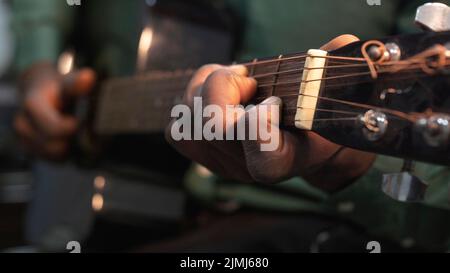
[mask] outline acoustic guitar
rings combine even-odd
[[[242,64],[248,68],[249,76],[258,80],[257,93],[251,103],[256,104],[271,96],[279,96],[283,102],[281,127],[291,130],[306,130],[314,132],[337,144],[365,151],[413,160],[435,163],[448,166],[450,162],[450,99],[448,95],[450,88],[450,32],[444,30],[450,29],[449,20],[446,16],[448,7],[442,4],[427,4],[418,9],[416,21],[429,30],[422,33],[401,35],[357,42],[330,52],[314,49],[303,52],[266,58],[259,58]],[[82,146],[91,152],[111,136],[132,134],[143,135],[163,132],[171,119],[171,109],[182,101],[183,94],[194,70],[155,71],[135,76],[108,80],[103,85],[90,107],[90,117]],[[415,183],[419,197],[423,196],[422,188],[427,187],[407,174],[401,173],[385,178],[386,192],[392,196],[402,194],[402,183],[408,185],[403,199],[407,200]],[[399,187],[392,188],[390,181],[402,181]],[[410,163],[405,163],[404,171],[410,170]]]
[[[271,96],[279,96],[283,102],[282,126],[287,128],[312,131],[335,143],[360,150],[446,165],[450,164],[450,99],[448,95],[450,88],[449,66],[450,62],[450,32],[426,33],[397,36],[354,43],[334,51],[309,50],[305,52],[255,60],[244,64],[258,83],[258,91],[252,103],[258,103]],[[95,135],[103,136],[132,133],[145,134],[163,131],[169,122],[172,107],[182,102],[182,96],[193,72],[194,71],[154,72],[144,75],[107,81],[99,93],[92,130]]]

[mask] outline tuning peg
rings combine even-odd
[[[429,146],[434,147],[439,147],[444,148],[448,146],[450,139],[450,116],[445,114],[434,114],[430,116],[418,119],[415,124],[415,128],[418,132],[422,134],[425,141]]]
[[[382,189],[385,194],[398,201],[405,202],[418,202],[423,201],[425,194],[428,185],[420,179],[413,174],[413,168],[414,162],[409,160],[405,160],[403,167],[401,172],[397,173],[387,174],[383,175]]]
[[[442,3],[426,3],[418,8],[417,11],[415,21],[418,25],[426,30],[437,32],[446,31],[450,30],[450,7]]]

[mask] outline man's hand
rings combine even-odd
[[[61,159],[68,151],[70,139],[75,133],[77,129],[78,123],[76,118],[67,114],[63,114],[64,103],[63,98],[70,99],[87,94],[92,88],[95,82],[95,73],[89,69],[85,69],[70,73],[64,76],[59,74],[52,64],[46,63],[40,63],[33,66],[25,72],[21,80],[20,84],[22,99],[22,103],[20,111],[15,118],[14,125],[22,143],[26,146],[27,150],[38,156],[53,160]]]
[[[264,183],[276,183],[295,176],[301,176],[314,185],[328,191],[333,191],[343,187],[365,172],[372,165],[375,155],[341,147],[325,139],[314,133],[301,131],[293,132],[278,129],[276,125],[271,127],[280,136],[280,145],[275,151],[267,152],[261,151],[260,147],[261,141],[253,141],[249,140],[241,141],[174,141],[171,135],[171,129],[176,120],[167,127],[166,137],[171,144],[182,154],[205,166],[214,172],[224,177],[242,181],[254,181]],[[248,103],[255,93],[257,84],[254,79],[247,77],[247,69],[243,66],[236,66],[226,67],[218,65],[207,65],[198,70],[192,79],[185,93],[184,103],[192,108],[194,97],[202,97],[204,106],[217,105],[223,109],[228,105],[240,105]],[[351,35],[343,35],[333,40],[321,48],[325,50],[334,50],[359,39]],[[281,105],[281,99],[272,96],[261,104],[268,105]],[[250,116],[247,112],[245,117],[248,125]],[[224,125],[224,136],[227,129]],[[248,111],[255,111],[256,108]]]

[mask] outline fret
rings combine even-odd
[[[108,80],[100,93],[94,130],[98,133],[107,135],[127,132],[142,133],[163,131],[170,120],[170,112],[173,106],[182,103],[185,90],[194,72],[192,69],[186,71],[164,72],[154,72],[127,78]],[[275,95],[282,97],[285,106],[284,117],[285,124],[293,126],[295,112],[287,109],[294,109],[297,102],[296,98],[283,97],[283,94],[290,94],[294,88],[298,90],[295,86],[283,85],[278,86],[277,83],[298,80],[302,77],[300,72],[278,74],[282,72],[291,71],[298,68],[305,61],[299,53],[290,55],[281,55],[260,61],[256,58],[251,62],[245,64],[248,68],[250,77],[258,77],[258,93],[252,103],[257,104],[266,98]]]
[[[279,55],[278,60],[276,67],[274,78],[273,84],[274,84],[271,91],[271,96],[274,96],[275,94],[275,89],[279,76],[280,69],[282,61],[283,55]]]
[[[170,112],[173,106],[182,102],[185,89],[194,71],[177,71],[175,72],[153,72],[146,75],[141,75],[127,78],[115,79],[107,81],[100,92],[97,107],[94,130],[97,134],[104,135],[127,133],[143,133],[162,132],[170,120]]]
[[[283,116],[282,123],[286,126],[294,126],[294,119],[296,112],[297,98],[294,96],[288,96],[299,90],[300,86],[300,82],[302,75],[302,70],[305,59],[305,53],[295,53],[297,54],[279,55],[275,57],[259,60],[257,59],[243,64],[248,67],[250,77],[255,77],[258,82],[258,90],[256,96],[248,103],[253,104],[259,104],[264,100],[271,96],[279,96],[283,101]],[[285,84],[277,85],[281,82],[298,82],[298,84],[285,85]]]
[[[258,60],[256,57],[255,59],[253,59],[251,67],[249,74],[249,77],[253,77],[255,74],[256,67]]]

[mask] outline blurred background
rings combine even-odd
[[[100,79],[129,76],[153,70],[165,70],[170,71],[195,67],[208,62],[229,62],[231,41],[218,14],[205,10],[205,5],[187,4],[182,1],[167,1],[157,5],[157,0],[137,1],[82,1],[80,5],[70,5],[66,0],[26,1],[20,0],[14,1],[0,0],[0,216],[0,251],[13,252],[65,251],[68,241],[78,241],[89,251],[121,251],[174,236],[189,224],[186,217],[190,209],[186,205],[186,195],[182,186],[184,173],[190,165],[189,161],[177,155],[165,142],[162,133],[113,135],[102,140],[101,159],[85,160],[85,155],[71,154],[69,159],[59,162],[45,161],[28,154],[21,146],[12,126],[15,113],[20,109],[21,92],[18,84],[23,70],[34,62],[43,59],[66,62],[61,66],[72,69],[83,66],[95,67]],[[69,59],[58,59],[65,49],[70,52]],[[205,50],[206,41],[216,45],[217,49]],[[217,22],[205,27],[201,26],[205,20]],[[151,48],[152,58],[148,57]]]
[[[15,136],[12,126],[12,120],[15,112],[18,106],[18,93],[12,66],[15,50],[15,40],[11,26],[12,18],[10,1],[0,1],[0,98],[0,167],[1,171],[0,178],[0,213],[3,219],[0,223],[0,248],[4,249],[17,246],[25,245],[25,222],[28,205],[32,197],[32,193],[33,177],[31,173],[29,160],[20,148]]]
[[[342,33],[351,33],[365,39],[415,31],[413,20],[416,8],[427,1],[394,0],[382,2],[382,6],[370,6],[366,0],[333,1],[329,0],[188,0],[0,0],[0,252],[66,252],[72,249],[67,242],[77,241],[85,252],[192,250],[195,245],[202,250],[234,251],[319,252],[320,246],[331,251],[366,251],[366,243],[375,239],[383,242],[383,248],[395,251],[433,250],[446,251],[450,245],[448,167],[419,164],[418,171],[431,185],[425,202],[413,204],[400,203],[385,196],[379,188],[383,174],[399,172],[403,161],[380,156],[372,169],[355,184],[332,196],[311,186],[301,178],[294,178],[275,186],[241,184],[216,177],[206,169],[180,156],[166,143],[162,133],[140,128],[141,117],[149,117],[148,108],[135,101],[123,101],[114,96],[109,102],[108,111],[96,111],[100,91],[108,90],[104,82],[125,77],[132,81],[147,77],[151,72],[154,78],[175,77],[173,81],[186,81],[193,69],[207,63],[229,63],[316,48]],[[44,160],[28,153],[22,146],[13,126],[14,116],[22,108],[24,71],[35,63],[43,60],[50,61],[62,74],[89,66],[96,71],[98,82],[91,95],[64,109],[80,118],[83,130],[76,134],[68,157],[57,162]],[[107,123],[116,121],[108,118],[109,114],[119,121],[130,112],[141,114],[136,126],[141,132],[118,130],[94,138],[90,135],[93,115],[103,115]],[[162,244],[192,231],[194,235],[176,244]],[[146,85],[133,91],[142,95],[148,90]],[[132,90],[122,88],[122,95]]]

